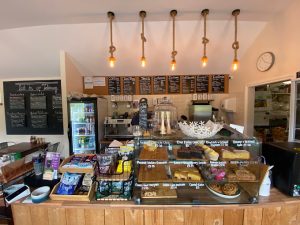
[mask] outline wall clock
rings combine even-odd
[[[263,53],[258,57],[256,67],[257,65],[257,69],[262,72],[268,71],[273,66],[275,61],[275,57],[274,53],[270,52],[265,52]]]

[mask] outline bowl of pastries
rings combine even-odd
[[[230,199],[236,198],[240,196],[241,192],[237,184],[235,183],[222,183],[214,182],[206,185],[209,191],[214,194],[220,197]]]

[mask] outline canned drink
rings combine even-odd
[[[12,162],[16,161],[16,153],[11,153],[10,156],[11,163]]]

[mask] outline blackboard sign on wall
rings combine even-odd
[[[139,94],[142,95],[147,95],[152,94],[151,89],[151,77],[147,76],[141,76],[143,77],[139,77]]]
[[[194,93],[195,91],[195,76],[189,75],[187,75],[182,77],[182,92],[183,94],[187,94]]]
[[[4,82],[3,81],[6,124],[6,128],[7,134],[63,134],[63,124],[61,92],[61,80],[46,80],[44,81],[12,81]]]
[[[108,80],[108,89],[109,95],[120,95],[121,93],[121,86],[120,77],[109,77]]]
[[[123,94],[126,95],[133,95],[137,94],[134,92],[136,91],[135,88],[136,82],[135,77],[124,77],[123,80]]]
[[[225,89],[225,75],[213,75],[212,78],[212,93],[224,93]]]
[[[153,81],[153,93],[156,94],[166,94],[166,76],[154,76]]]
[[[168,76],[168,93],[171,94],[176,94],[180,93],[180,76]]]
[[[207,75],[200,75],[196,76],[196,92],[199,93],[208,93],[209,91],[209,76]]]

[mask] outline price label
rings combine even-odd
[[[152,169],[150,168],[155,168],[155,165],[147,165],[147,168]]]

